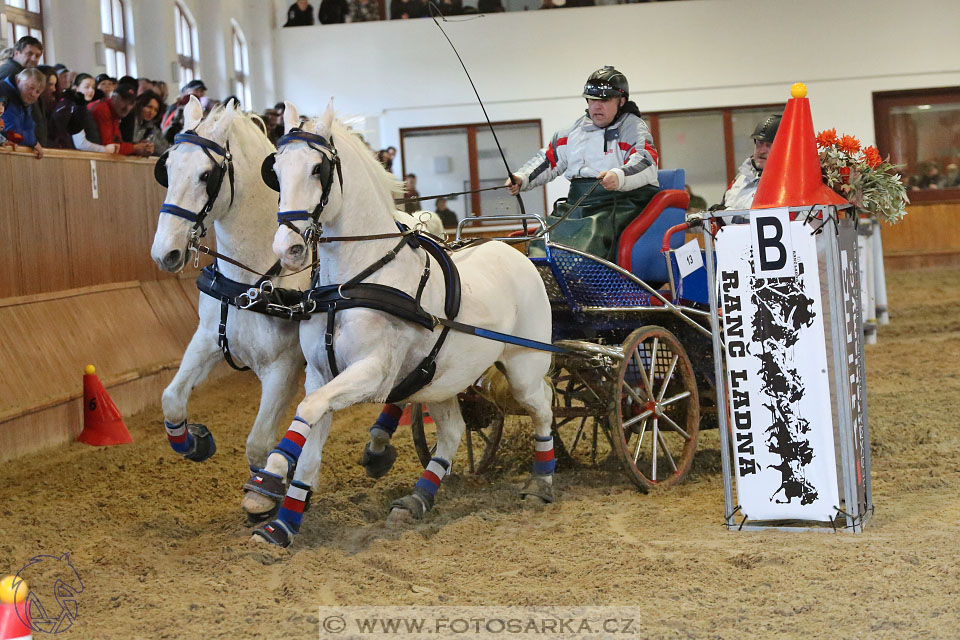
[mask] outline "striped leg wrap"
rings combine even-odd
[[[295,416],[291,424],[283,438],[278,444],[276,450],[287,455],[289,461],[292,457],[292,464],[295,465],[301,454],[306,438],[312,426],[299,416]]]
[[[165,428],[168,440],[173,450],[179,454],[184,455],[190,452],[193,447],[194,443],[193,435],[189,433],[186,427],[186,420],[177,425],[164,421]]]
[[[433,457],[416,483],[414,490],[428,499],[430,505],[432,506],[433,500],[444,476],[449,470],[450,463],[443,459],[438,457]]]
[[[555,467],[555,461],[553,440],[553,436],[542,437],[534,435],[535,445],[533,473],[540,475],[550,475],[554,473]]]
[[[391,437],[395,433],[399,423],[400,418],[403,412],[403,407],[395,404],[385,404],[381,412],[374,425],[370,430],[372,433],[375,429],[379,429],[385,432]]]
[[[303,513],[309,497],[310,487],[303,483],[297,481],[293,481],[286,494],[277,515],[277,519],[281,521],[286,525],[288,529],[295,533],[299,531]]]

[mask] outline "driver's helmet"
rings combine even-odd
[[[588,99],[595,99],[600,100],[618,97],[629,98],[629,86],[626,76],[611,66],[605,66],[591,74],[585,83],[582,96]]]
[[[757,124],[751,137],[754,141],[763,141],[773,143],[782,118],[780,115],[769,115]]]

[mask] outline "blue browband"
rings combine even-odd
[[[309,143],[315,143],[328,150],[334,150],[333,144],[322,136],[295,128],[285,135],[278,139],[277,144],[278,149],[286,144],[296,141],[303,141]]]
[[[210,150],[219,155],[226,157],[228,156],[228,151],[213,141],[191,133],[180,133],[175,135],[174,140],[174,144],[183,143],[193,144]]]

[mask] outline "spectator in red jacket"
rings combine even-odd
[[[116,143],[120,144],[119,154],[124,155],[150,156],[153,152],[154,148],[153,142],[143,141],[136,143],[123,142],[119,126],[120,121],[129,114],[135,104],[137,88],[135,84],[128,84],[124,83],[117,86],[110,98],[103,98],[92,103],[87,107],[96,126],[96,131],[99,135],[99,144],[107,145]]]

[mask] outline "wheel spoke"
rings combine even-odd
[[[638,459],[644,436],[646,432],[647,424],[645,419],[641,430],[639,439],[636,448],[634,452],[633,460],[634,466],[636,466]]]
[[[661,407],[666,406],[691,395],[691,391],[684,391],[666,400],[660,402]]]
[[[638,421],[646,418],[653,414],[652,410],[647,410],[642,413],[637,415],[622,423],[622,427],[626,428],[630,427]]]
[[[467,428],[466,433],[466,438],[468,462],[468,467],[471,473],[475,473],[474,455],[472,439],[471,434],[471,430]]]
[[[659,338],[655,336],[653,344],[650,361],[649,386],[648,386],[651,397],[652,398],[654,394],[654,388],[653,384],[655,380],[655,375],[654,377],[655,370],[657,351],[659,344]]]
[[[661,391],[657,398],[657,402],[661,401],[665,393],[672,378],[679,355],[674,354],[667,374],[664,381]]]
[[[682,435],[685,439],[689,440],[690,438],[689,434],[683,429],[674,421],[670,417],[665,414],[661,414],[660,417],[669,422],[673,427],[675,431]]]
[[[574,437],[574,440],[568,452],[572,455],[578,444],[582,435],[587,419],[586,417],[581,418],[581,422],[579,428],[578,428]]]
[[[653,397],[653,388],[651,385],[650,381],[644,368],[638,345],[634,350],[633,353],[630,357],[636,359],[636,367],[640,374],[644,385],[644,388],[651,400]],[[628,388],[633,387],[624,379],[624,385]]]
[[[651,480],[655,483],[657,480],[657,457],[658,437],[659,433],[658,426],[658,419],[655,417],[653,421],[652,464],[652,475]]]
[[[482,430],[478,430],[475,432],[487,445],[491,444],[489,439]]]
[[[637,403],[641,405],[646,404],[646,400],[640,396],[632,386],[625,381],[624,382],[624,387],[628,393]]]
[[[674,472],[676,472],[677,468],[674,460],[669,450],[666,442],[662,434],[662,431],[658,431],[657,434],[659,440]]]

